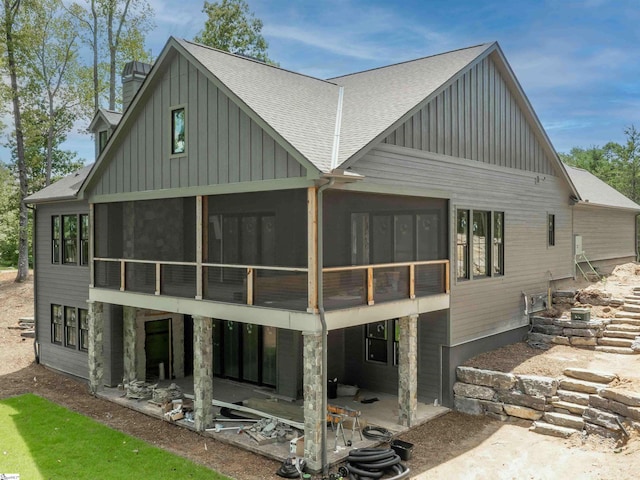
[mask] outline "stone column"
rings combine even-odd
[[[398,424],[409,427],[415,424],[417,413],[417,372],[418,368],[417,359],[417,327],[418,315],[412,315],[399,318],[400,335],[399,342],[399,362],[398,366],[399,384],[398,392],[399,412],[399,417]]]
[[[304,419],[304,456],[311,471],[320,471],[322,467],[322,429],[326,427],[326,413],[322,409],[323,392],[326,387],[322,381],[322,335],[318,333],[304,333],[303,338],[303,365]]]
[[[123,306],[123,362],[123,379],[126,383],[137,379],[137,370],[136,363],[137,359],[136,350],[136,322],[138,310],[133,307]]]
[[[213,418],[212,411],[213,387],[213,343],[212,339],[213,329],[213,323],[211,318],[200,316],[193,316],[194,346],[194,421],[196,430],[203,431],[210,426]]]
[[[104,385],[103,379],[104,375],[104,312],[104,305],[102,302],[88,301],[88,353],[89,381],[90,391],[94,394],[102,390]]]

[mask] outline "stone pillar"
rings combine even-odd
[[[136,322],[138,310],[133,307],[123,306],[123,313],[123,380],[127,383],[138,378],[137,374],[136,336]]]
[[[171,320],[172,342],[173,353],[172,358],[172,371],[174,378],[184,378],[185,375],[184,370],[185,365],[184,338],[184,315],[173,315]]]
[[[212,339],[213,329],[213,323],[211,317],[193,316],[194,350],[194,417],[195,429],[198,431],[203,431],[211,426],[212,419],[213,379],[213,343]]]
[[[322,467],[322,429],[326,427],[326,413],[322,409],[323,392],[326,388],[322,381],[323,376],[322,367],[322,335],[318,333],[304,333],[303,338],[303,363],[304,421],[304,456],[311,471],[320,471]]]
[[[88,355],[89,379],[90,391],[94,394],[102,390],[104,384],[103,380],[104,374],[104,329],[105,325],[104,318],[104,306],[102,302],[88,301]]]
[[[398,392],[399,412],[399,417],[398,424],[409,427],[415,424],[417,413],[417,372],[418,368],[417,359],[417,327],[418,315],[412,315],[399,318],[400,335],[399,342],[399,362],[398,366],[399,384]]]

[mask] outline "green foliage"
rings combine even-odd
[[[627,138],[625,144],[619,144],[615,142],[609,142],[603,147],[592,146],[589,150],[578,147],[572,148],[569,154],[559,154],[562,161],[570,165],[587,170],[635,202],[640,203],[640,134],[632,124],[624,132]]]
[[[13,266],[17,265],[18,257],[18,233],[19,229],[18,208],[18,186],[13,176],[8,168],[0,163],[0,266]]]
[[[245,0],[223,0],[219,2],[204,1],[203,11],[207,16],[204,29],[195,37],[195,41],[218,49],[259,59],[270,64],[275,64],[267,56],[268,45],[261,33],[263,25],[262,21],[254,16]]]
[[[33,394],[28,394],[0,401],[0,436],[3,440],[2,472],[19,473],[24,479],[123,479],[127,478],[144,479],[208,479],[219,480],[227,478],[194,462],[162,450],[143,441],[109,428],[89,418],[69,410]]]

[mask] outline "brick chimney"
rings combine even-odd
[[[126,111],[138,90],[144,81],[152,67],[152,65],[137,61],[132,61],[125,64],[122,74],[122,109],[123,113]]]

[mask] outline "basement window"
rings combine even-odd
[[[79,308],[78,310],[79,324],[79,349],[82,351],[88,351],[88,329],[89,331],[88,322],[88,310]]]
[[[186,153],[186,136],[185,113],[185,107],[180,107],[171,110],[171,155],[178,155]]]
[[[64,323],[65,339],[65,346],[75,348],[77,344],[77,322],[76,309],[73,307],[64,307],[65,315]]]
[[[63,320],[62,305],[51,305],[51,339],[52,343],[58,344],[62,344],[63,334]]]

